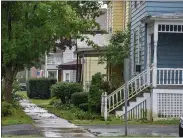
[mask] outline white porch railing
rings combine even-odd
[[[157,85],[183,85],[183,68],[158,68],[157,71]]]
[[[128,82],[128,92],[127,96],[128,100],[132,98],[142,91],[150,86],[152,81],[150,81],[150,80],[152,73],[152,69],[148,70],[148,71],[146,70],[144,71],[129,81]],[[122,86],[113,92],[109,95],[107,97],[107,111],[108,113],[112,111],[121,105],[124,104],[125,100],[124,102],[124,95],[125,87],[124,85]],[[149,78],[149,82],[148,80]]]
[[[129,111],[126,113],[128,113],[127,117],[128,115],[128,120],[141,119],[147,119],[147,100],[144,100],[144,101],[137,105]],[[124,113],[121,117],[121,119],[125,119],[125,115]]]

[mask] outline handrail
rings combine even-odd
[[[132,98],[136,95],[141,92],[145,89],[151,85],[151,83],[149,83],[149,85],[147,80],[151,78],[150,77],[149,75],[151,75],[152,71],[152,67],[150,70],[145,70],[130,80],[129,80],[127,85],[128,89],[128,100]],[[117,89],[113,92],[107,96],[108,113],[109,112],[110,112],[118,107],[124,103],[124,94],[123,94],[125,89],[125,85],[123,85]],[[149,72],[150,74],[148,74]]]

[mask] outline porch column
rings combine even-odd
[[[150,85],[151,72],[150,71],[150,44],[151,46],[150,41],[148,41],[147,48],[147,84]]]
[[[154,26],[154,55],[153,70],[153,87],[156,87],[157,85],[157,50],[158,36],[158,25],[155,21]]]

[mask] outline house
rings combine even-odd
[[[108,23],[107,21],[108,29],[108,33],[113,34],[117,31],[121,31],[127,28],[128,22],[129,22],[130,10],[129,5],[130,7],[130,2],[128,1],[108,1],[107,4],[108,6],[107,11],[107,15]],[[107,64],[107,73],[109,81],[113,74],[116,76],[118,76],[119,81],[122,81],[122,71],[121,66],[115,65],[113,65]]]
[[[128,99],[128,105],[127,109],[128,115],[128,119],[140,119],[145,118],[153,120],[172,118],[180,117],[183,113],[183,38],[183,2],[169,1],[131,1],[131,11],[130,9],[131,17],[131,32],[130,61],[129,65],[130,75],[130,79],[127,84],[128,89],[127,93]],[[104,117],[107,118],[108,113],[114,112],[120,117],[124,118],[124,98],[125,86],[121,86],[121,87],[109,95],[102,95],[102,112],[104,113]]]
[[[45,59],[44,72],[45,72],[44,76],[49,78],[53,78],[58,80],[58,73],[57,66],[62,63],[63,63],[63,51],[61,49],[57,48],[56,51],[53,52],[53,50],[51,51],[47,54],[45,54]]]
[[[62,52],[62,56],[63,62],[61,64],[57,65],[58,75],[58,81],[67,82],[74,82],[78,81],[76,79],[77,63],[76,58],[77,60],[77,55],[74,53],[75,49],[74,45],[72,49],[69,49],[68,46],[65,50],[65,51]]]

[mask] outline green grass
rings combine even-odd
[[[51,99],[44,100],[38,99],[29,99],[31,102],[48,110],[49,112],[54,114],[58,116],[59,117],[66,119],[75,124],[82,125],[95,125],[99,124],[110,125],[119,125],[124,124],[124,121],[116,118],[112,117],[110,121],[94,120],[79,120],[76,118],[71,110],[63,110],[55,108],[51,105],[49,105],[49,103]],[[179,120],[162,120],[151,122],[150,121],[144,122],[137,120],[135,121],[128,121],[128,124],[141,124],[158,125],[177,125],[179,122]],[[19,92],[17,93],[28,99],[26,92]]]
[[[13,115],[6,117],[2,117],[2,126],[10,125],[21,124],[32,124],[32,122],[33,122],[31,118],[24,113],[25,112],[20,109],[16,109],[14,113],[13,114]]]

